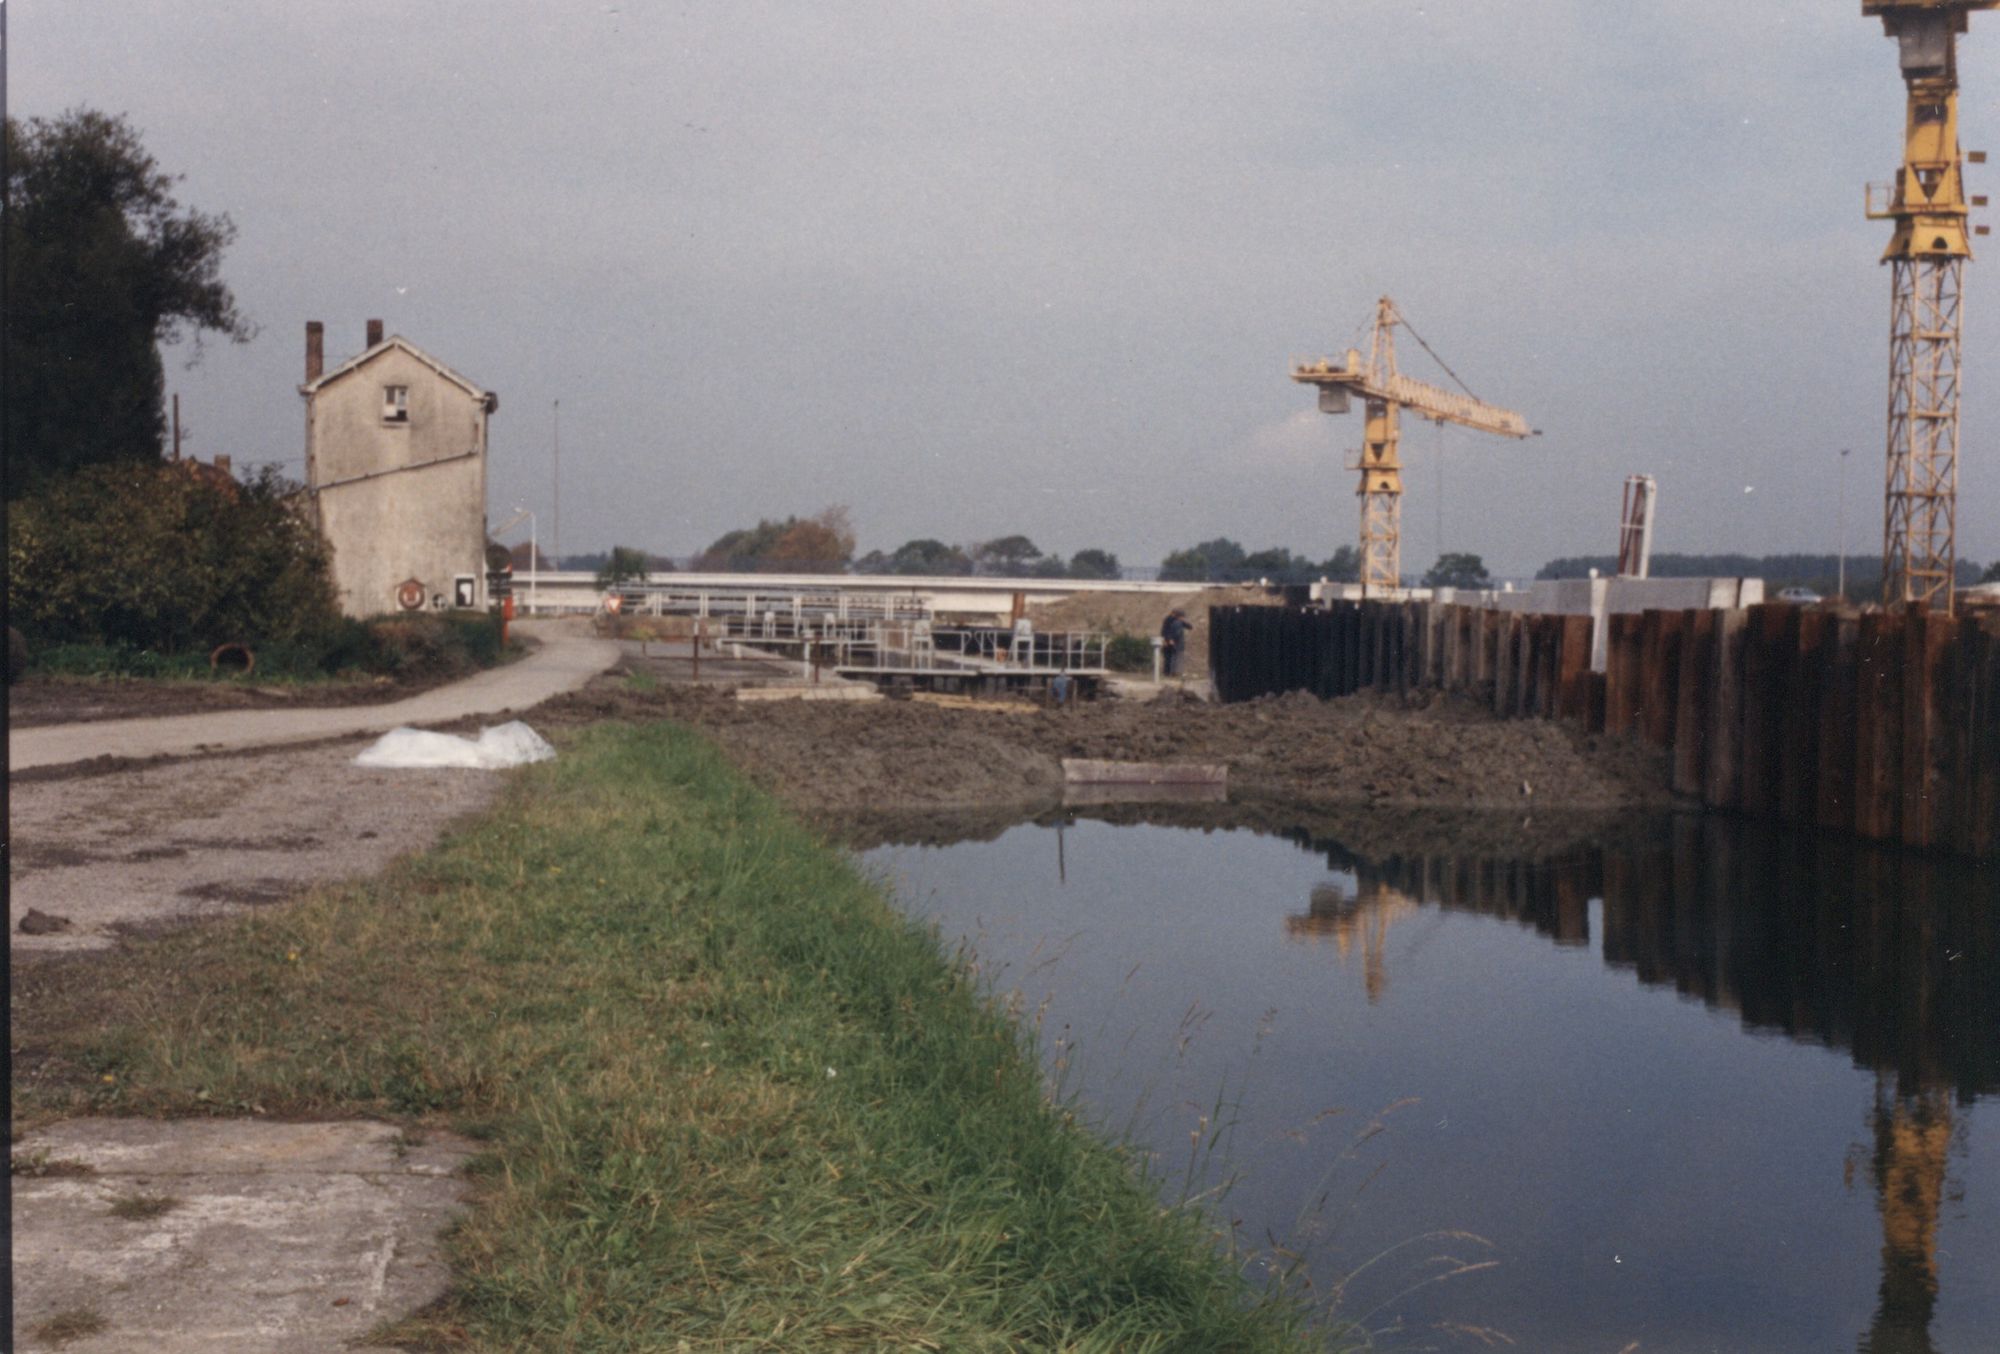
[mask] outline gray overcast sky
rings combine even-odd
[[[330,361],[358,352],[371,315],[499,395],[489,505],[495,523],[524,503],[550,539],[552,402],[561,399],[562,546],[575,552],[619,543],[684,554],[755,518],[850,504],[865,550],[928,535],[962,543],[1023,530],[1050,551],[1102,546],[1139,565],[1216,534],[1322,557],[1357,535],[1353,475],[1343,468],[1361,421],[1317,414],[1287,360],[1345,348],[1384,292],[1481,397],[1524,411],[1547,435],[1525,444],[1417,423],[1406,432],[1405,568],[1436,557],[1441,455],[1444,548],[1477,552],[1499,573],[1526,574],[1554,555],[1610,552],[1624,475],[1659,476],[1661,550],[1834,550],[1844,447],[1849,548],[1879,554],[1889,279],[1877,262],[1889,230],[1861,217],[1862,188],[1898,163],[1903,99],[1893,46],[1852,1],[1336,0],[1291,4],[1089,0],[1054,3],[339,0],[15,0],[9,9],[11,112],[34,117],[81,104],[129,114],[190,205],[231,214],[240,231],[225,273],[261,335],[168,369],[200,455],[300,463],[302,324],[326,320]],[[1984,562],[2000,549],[2000,252],[1969,270],[1959,552]],[[1965,142],[2000,149],[2000,16],[1977,15],[1960,48]],[[2000,190],[2000,157],[1971,188]]]

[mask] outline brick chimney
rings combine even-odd
[[[324,325],[318,321],[307,321],[306,326],[305,382],[309,384],[321,377],[324,367]]]
[[[366,348],[371,349],[383,342],[383,320],[375,318],[366,320]]]

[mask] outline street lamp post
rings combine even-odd
[[[557,398],[552,405],[552,449],[553,507],[552,534],[559,567],[561,563],[560,546],[560,442],[559,419],[560,402]]]
[[[536,614],[538,595],[538,553],[537,524],[535,514],[531,511],[527,511],[531,529],[530,543],[529,614]]]

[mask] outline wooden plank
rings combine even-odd
[[[1603,673],[1604,700],[1603,731],[1608,735],[1624,734],[1628,728],[1626,716],[1631,702],[1624,696],[1630,668],[1625,656],[1625,634],[1628,624],[1637,618],[1624,615],[1613,615],[1607,618],[1605,665]]]
[[[1856,723],[1859,617],[1852,613],[1836,613],[1828,619],[1821,655],[1816,802],[1814,820],[1821,827],[1846,833],[1855,829]]]
[[[1776,757],[1783,697],[1782,670],[1777,656],[1783,645],[1784,614],[1794,609],[1783,604],[1767,603],[1751,607],[1746,627],[1742,675],[1740,810],[1749,816],[1762,817],[1775,814],[1778,784]]]
[[[1164,785],[1169,784],[1226,785],[1227,766],[1219,764],[1182,764],[1063,758],[1061,762],[1066,784]]]
[[[1557,676],[1557,714],[1559,718],[1588,723],[1590,711],[1590,663],[1592,619],[1588,614],[1561,616]]]
[[[1516,614],[1513,632],[1515,676],[1512,687],[1511,714],[1515,717],[1529,717],[1534,713],[1532,705],[1534,654],[1533,639],[1535,617],[1527,614]]]
[[[1537,659],[1535,676],[1536,716],[1546,721],[1557,718],[1559,685],[1558,678],[1562,629],[1562,618],[1553,614],[1536,617]]]
[[[1638,735],[1643,686],[1645,618],[1641,613],[1611,616],[1607,647],[1605,732],[1610,735],[1633,736]]]
[[[1936,811],[1935,841],[1952,851],[1971,853],[1975,812],[1975,764],[1973,759],[1977,712],[1978,626],[1975,618],[1961,617],[1949,626],[1949,638],[1940,676],[1937,738],[1939,742],[1938,774],[1944,792]]]
[[[1973,856],[1986,857],[2000,854],[2000,625],[1982,622],[1978,629],[1977,650],[1974,662],[1974,713],[1969,744],[1972,763],[1969,850]]]
[[[1942,663],[1952,631],[1949,616],[1915,609],[1907,616],[1904,637],[1902,804],[1901,840],[1912,847],[1926,848],[1936,844],[1940,803],[1946,793],[1940,773],[1937,711]]]
[[[1815,822],[1818,778],[1819,710],[1825,667],[1824,648],[1832,613],[1816,608],[1792,608],[1785,619],[1785,642],[1779,656],[1784,665],[1784,703],[1779,712],[1778,783],[1777,814],[1784,821],[1800,825]]]
[[[1408,602],[1402,609],[1402,622],[1404,630],[1405,658],[1398,694],[1404,695],[1425,685],[1424,671],[1427,605],[1419,602]]]
[[[1859,835],[1876,840],[1894,839],[1900,832],[1901,791],[1903,618],[1900,613],[1872,612],[1862,616],[1858,641],[1856,719],[1855,830]]]
[[[1683,643],[1684,615],[1678,611],[1648,612],[1647,650],[1643,684],[1642,730],[1645,741],[1656,748],[1669,749],[1673,746],[1678,709],[1677,690]]]
[[[1492,706],[1495,713],[1504,718],[1510,716],[1517,670],[1514,660],[1514,645],[1517,633],[1518,614],[1510,612],[1496,612],[1497,628],[1493,683]]]
[[[1712,808],[1735,810],[1741,802],[1741,767],[1742,665],[1748,613],[1740,609],[1717,611],[1711,657],[1711,676],[1707,686],[1711,706],[1704,723],[1709,735],[1704,800]]]
[[[1682,649],[1677,674],[1675,697],[1676,712],[1672,760],[1672,786],[1676,793],[1692,796],[1701,795],[1707,742],[1708,684],[1711,679],[1712,654],[1715,632],[1715,610],[1704,608],[1684,611]]]

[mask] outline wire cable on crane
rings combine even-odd
[[[1397,316],[1398,320],[1425,351],[1467,395],[1475,399],[1480,399],[1453,370],[1435,352],[1414,328],[1399,309]]]

